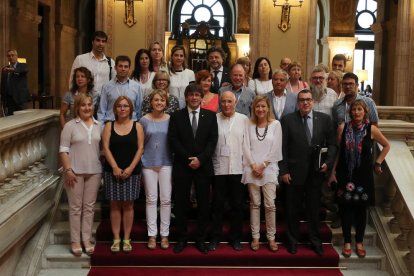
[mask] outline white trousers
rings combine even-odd
[[[172,186],[171,182],[172,166],[163,166],[161,167],[143,168],[142,173],[143,173],[146,198],[146,215],[148,236],[157,236],[158,231],[157,224],[157,211],[158,189],[159,187],[160,203],[160,236],[169,236],[169,231],[171,211],[171,196]]]
[[[261,191],[262,191],[264,199],[265,216],[266,228],[266,236],[268,240],[274,240],[276,232],[276,208],[275,204],[276,194],[276,184],[270,182],[260,187],[254,184],[248,184],[248,188],[250,197],[250,221],[252,234],[252,238],[256,239],[260,239],[260,215],[261,195]]]

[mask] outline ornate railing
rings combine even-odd
[[[60,177],[57,173],[58,163],[59,126],[58,121],[58,111],[50,110],[28,110],[9,117],[0,118],[0,236],[3,237],[0,242],[0,258],[7,261],[1,262],[5,265],[0,265],[0,275],[11,275],[15,268],[9,264],[17,264],[21,254],[27,253],[28,247],[24,250],[26,243],[42,225],[44,219],[56,203],[55,196]],[[33,258],[33,253],[28,255]]]
[[[414,107],[400,106],[379,106],[377,107],[380,119],[385,120],[399,120],[403,121],[412,122],[414,123]]]
[[[414,143],[414,123],[405,122],[397,120],[381,120],[379,125],[381,130],[390,141],[391,145],[391,149],[386,158],[386,166],[383,174],[376,178],[377,205],[371,212],[372,218],[380,238],[384,250],[387,256],[389,263],[388,270],[394,275],[414,275],[414,231],[412,231],[414,224],[413,216],[414,212],[414,159],[412,154],[412,150]]]

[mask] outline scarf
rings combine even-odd
[[[363,140],[367,133],[366,129],[368,125],[368,119],[360,125],[357,125],[354,121],[350,121],[346,126],[345,133],[345,158],[347,169],[347,174],[350,180],[352,180],[353,172],[355,168],[359,168],[361,160],[362,144]]]

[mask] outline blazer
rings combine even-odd
[[[285,89],[286,93],[286,100],[284,108],[282,113],[282,117],[297,110],[297,94],[290,92]],[[282,119],[280,118],[278,118],[276,112],[273,100],[273,90],[266,94],[271,104],[273,113],[276,119],[280,121]]]
[[[168,138],[171,150],[174,156],[173,167],[173,177],[186,177],[191,175],[195,172],[206,176],[210,176],[214,174],[212,160],[212,156],[214,152],[218,138],[218,129],[216,115],[214,112],[201,108],[200,109],[197,132],[195,138],[193,135],[192,129],[187,107],[182,109],[171,114],[168,133]],[[189,157],[197,157],[202,165],[196,170],[194,170],[189,167],[190,162]]]
[[[221,87],[223,83],[231,83],[230,74],[229,68],[225,67],[223,67],[222,77],[220,82],[219,87]],[[213,78],[212,80],[212,84],[211,91],[214,93],[219,93],[217,92],[219,91],[214,89]],[[211,68],[209,68],[209,71],[211,71]],[[212,79],[214,76],[213,74],[213,76]]]
[[[332,168],[337,151],[337,145],[332,121],[329,116],[321,112],[313,111],[313,131],[311,143],[311,146],[309,146],[303,126],[303,120],[299,111],[288,114],[281,119],[282,129],[282,146],[283,160],[279,162],[280,175],[288,174],[289,173],[292,179],[291,185],[305,185],[309,170],[313,170],[312,156],[313,146],[319,145],[319,146],[328,148],[327,158],[325,162],[330,170]]]
[[[11,75],[8,82],[8,73],[2,70],[1,79],[1,91],[2,101],[6,100],[5,99],[6,95],[12,96],[16,104],[22,104],[31,100],[31,97],[29,92],[27,78],[28,68],[27,64],[23,63],[17,63],[14,71]],[[9,85],[6,84],[9,83]]]

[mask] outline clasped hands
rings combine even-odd
[[[119,180],[120,179],[124,180],[131,176],[132,172],[132,169],[129,167],[123,170],[118,167],[114,168],[113,169],[113,174],[115,178]]]
[[[261,178],[263,177],[264,169],[266,168],[263,163],[261,164],[259,164],[253,163],[251,166],[253,176],[257,178]]]
[[[188,159],[192,161],[189,163],[190,169],[191,167],[194,171],[195,170],[199,168],[201,164],[198,158],[196,157],[189,157]]]

